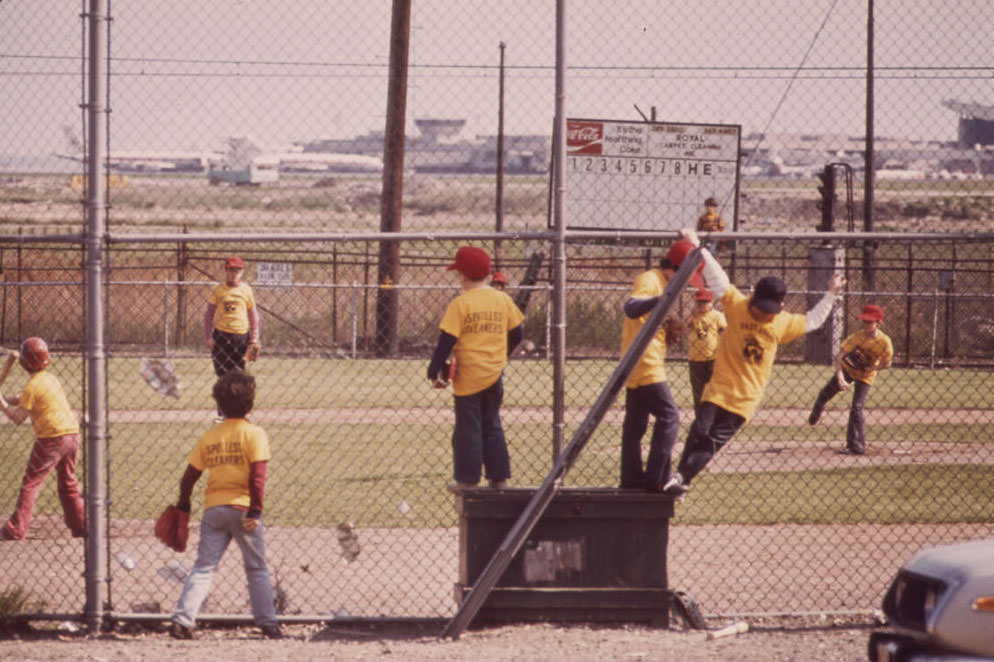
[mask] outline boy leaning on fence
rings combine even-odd
[[[52,362],[47,345],[42,338],[32,337],[22,341],[19,354],[20,365],[31,376],[19,396],[5,396],[0,392],[0,410],[16,425],[30,418],[36,438],[24,475],[15,511],[0,530],[0,540],[20,540],[25,537],[29,527],[39,490],[44,479],[54,467],[58,478],[58,493],[64,515],[64,520],[74,537],[85,537],[87,530],[84,500],[75,473],[79,442],[79,422],[68,402],[60,381],[46,369]]]
[[[679,411],[666,378],[665,366],[668,324],[672,319],[668,318],[655,334],[631,371],[625,383],[625,414],[623,419],[620,464],[620,488],[625,489],[638,489],[650,492],[659,492],[670,476],[671,454],[679,429]],[[621,338],[621,355],[625,354],[636,338],[678,269],[694,247],[688,241],[678,241],[672,245],[656,267],[640,273],[635,279],[630,293],[623,306],[624,316]],[[642,438],[648,428],[650,415],[654,420],[648,455],[644,464],[642,458]],[[696,285],[701,285],[699,274],[695,272],[691,281]]]
[[[455,422],[452,438],[454,483],[447,485],[450,492],[459,493],[478,484],[484,468],[491,487],[503,488],[510,477],[510,459],[499,414],[503,398],[502,374],[509,356],[522,338],[522,313],[507,294],[486,284],[491,268],[489,255],[481,247],[463,246],[458,249],[454,260],[446,269],[459,272],[463,292],[449,304],[439,326],[439,338],[428,367],[428,378],[437,387],[444,387],[449,381],[451,365],[455,365],[452,384],[454,398]]]
[[[703,254],[703,280],[723,306],[728,325],[719,341],[713,374],[705,388],[676,470],[662,490],[680,497],[687,492],[692,481],[757,409],[770,377],[778,346],[820,328],[829,317],[838,293],[842,291],[846,281],[840,274],[833,274],[829,281],[827,291],[815,306],[804,314],[783,312],[783,302],[787,292],[785,283],[773,275],[759,279],[750,296],[745,295],[730,283],[727,275],[712,254],[705,250]],[[695,231],[686,228],[680,233],[695,245],[700,245]]]

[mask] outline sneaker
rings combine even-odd
[[[662,492],[675,496],[681,496],[687,493],[689,486],[684,483],[682,475],[678,472],[674,472],[670,477],[666,483],[662,486]]]
[[[489,480],[489,487],[495,489],[505,489],[509,486],[507,480]]]
[[[173,622],[170,627],[169,634],[171,638],[182,640],[190,640],[195,639],[192,628]]]
[[[283,639],[283,633],[279,625],[265,625],[261,627],[262,634],[265,638],[272,639]]]
[[[451,482],[447,484],[446,488],[450,493],[458,495],[463,493],[467,489],[475,488],[477,486],[475,484],[459,482]]]
[[[838,450],[838,454],[847,455],[864,455],[865,453],[864,451],[860,451],[852,449],[848,447],[844,447]]]

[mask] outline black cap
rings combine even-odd
[[[775,314],[781,312],[783,305],[783,301],[787,292],[786,286],[782,280],[774,276],[768,276],[759,280],[754,289],[750,304],[765,312]]]

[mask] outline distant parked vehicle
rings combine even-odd
[[[223,160],[210,162],[207,174],[208,179],[211,185],[217,185],[221,183],[231,183],[237,185],[251,185],[255,186],[265,183],[278,181],[279,177],[278,169],[279,161],[276,157],[259,156],[251,158],[247,163],[234,164]]]

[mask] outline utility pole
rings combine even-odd
[[[495,232],[503,232],[503,191],[504,169],[504,64],[505,42],[501,41],[499,45],[500,55],[499,80],[499,92],[496,167],[496,173]],[[499,271],[501,267],[501,239],[496,239],[494,243],[494,271]]]
[[[411,9],[410,0],[394,0],[391,31],[390,64],[384,146],[380,231],[385,233],[401,231],[407,85]],[[378,357],[396,354],[398,343],[397,333],[399,298],[396,286],[400,277],[399,260],[399,243],[395,241],[381,241],[379,248],[375,349]]]

